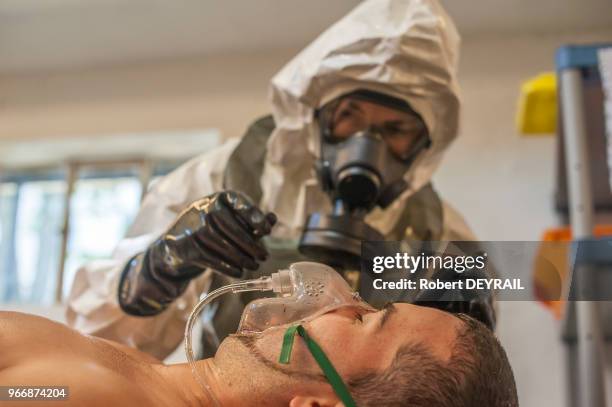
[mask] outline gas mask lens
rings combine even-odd
[[[420,116],[415,112],[404,102],[382,95],[372,96],[373,92],[361,91],[338,99],[327,104],[318,112],[323,135],[328,142],[342,142],[356,134],[367,132],[379,135],[384,141],[395,157],[403,161],[412,159],[415,152],[429,144],[426,126]]]

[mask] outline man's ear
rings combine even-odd
[[[307,396],[294,396],[289,403],[289,407],[344,407],[343,403],[334,398],[321,397]]]

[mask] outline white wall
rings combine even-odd
[[[266,97],[268,80],[288,58],[289,53],[277,52],[271,54],[261,54],[234,56],[219,56],[196,59],[115,67],[99,68],[82,71],[24,75],[0,76],[0,95],[2,106],[0,110],[0,155],[4,146],[29,140],[69,138],[73,136],[90,138],[95,153],[95,137],[119,134],[187,129],[218,129],[224,137],[240,136],[250,121],[268,111]]]
[[[559,224],[553,210],[555,154],[555,137],[520,137],[514,123],[521,82],[542,72],[554,70],[554,51],[560,44],[569,43],[612,41],[612,30],[606,32],[530,37],[494,38],[466,41],[463,48],[460,75],[464,105],[461,136],[449,152],[442,167],[435,177],[435,185],[448,200],[461,211],[481,240],[538,240],[545,229]],[[565,406],[564,355],[559,338],[558,324],[544,308],[537,303],[507,302],[500,304],[498,332],[511,360],[516,375],[521,407]]]

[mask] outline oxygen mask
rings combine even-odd
[[[252,291],[271,292],[276,296],[252,301],[245,308],[237,332],[239,334],[258,334],[269,328],[304,322],[339,308],[349,306],[375,310],[361,299],[358,293],[354,292],[340,274],[330,267],[319,263],[309,262],[300,262],[293,264],[287,269],[257,279],[241,281],[221,287],[205,295],[194,308],[188,320],[185,332],[185,351],[189,362],[198,379],[210,396],[211,400],[215,400],[209,388],[203,381],[194,365],[195,361],[192,344],[192,332],[194,324],[205,307],[217,298],[225,294]]]

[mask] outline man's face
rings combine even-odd
[[[406,158],[412,147],[419,138],[424,136],[425,127],[421,119],[413,114],[349,96],[341,99],[331,115],[330,128],[333,137],[340,140],[345,139],[358,132],[368,129],[374,128],[382,135],[392,152],[401,159]]]
[[[303,324],[310,336],[319,344],[339,373],[344,378],[358,376],[366,372],[382,371],[388,367],[399,349],[404,345],[420,343],[427,347],[433,355],[444,361],[450,358],[457,329],[461,321],[450,314],[431,308],[399,303],[385,307],[382,311],[375,312],[353,307],[344,307],[323,315]],[[234,337],[230,341],[240,341],[259,363],[264,363],[266,367],[292,375],[312,377],[321,376],[322,372],[301,339],[296,337],[290,365],[282,365],[278,363],[284,333],[287,326],[269,329],[253,339],[246,340]]]

